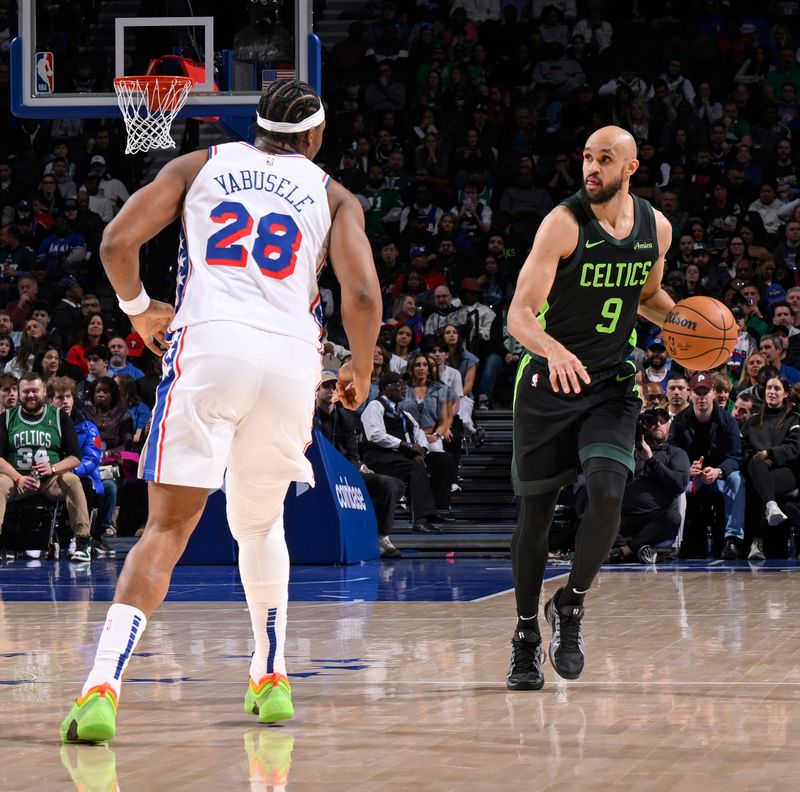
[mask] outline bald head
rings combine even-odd
[[[599,129],[590,136],[585,145],[586,150],[611,150],[626,160],[635,159],[637,155],[637,148],[635,140],[629,132],[618,126],[610,125]]]
[[[638,167],[636,144],[632,136],[625,130],[616,126],[607,126],[596,131],[589,137],[584,148],[583,161],[584,192],[591,204],[606,204],[616,197],[620,190],[627,194],[630,177]]]

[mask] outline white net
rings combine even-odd
[[[170,134],[172,121],[184,105],[194,82],[191,78],[175,76],[116,77],[114,83],[119,106],[123,116],[128,137],[125,153],[130,154],[156,149],[175,148],[176,145]]]

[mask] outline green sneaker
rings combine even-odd
[[[118,704],[116,695],[113,689],[107,683],[92,688],[86,695],[77,699],[73,705],[71,711],[62,723],[60,729],[61,740],[65,743],[96,743],[111,740],[115,735],[115,722]]]
[[[262,677],[257,684],[250,678],[244,702],[244,713],[256,715],[261,723],[270,723],[293,718],[294,710],[291,697],[291,687],[287,678],[283,674],[274,673],[271,675]]]

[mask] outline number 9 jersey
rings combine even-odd
[[[317,276],[325,260],[331,221],[327,193],[330,176],[301,154],[280,155],[264,152],[243,142],[209,147],[209,159],[197,175],[184,200],[177,273],[176,315],[169,329],[173,330],[211,321],[233,321],[319,345],[322,321]]]

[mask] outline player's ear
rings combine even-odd
[[[633,175],[638,169],[640,162],[636,159],[632,159],[628,162],[627,171],[629,177]]]

